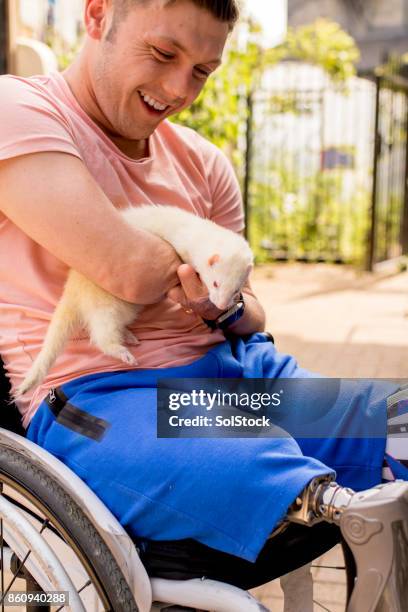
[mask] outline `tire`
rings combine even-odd
[[[48,518],[53,528],[74,551],[86,570],[106,611],[119,612],[139,612],[133,595],[115,559],[106,544],[80,507],[65,490],[63,486],[43,469],[14,449],[0,445],[0,481],[4,487],[4,495],[13,502],[13,491],[17,493],[16,498],[22,495],[43,515]]]

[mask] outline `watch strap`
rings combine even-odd
[[[213,320],[208,320],[204,319],[204,322],[212,329],[220,329],[224,330],[230,327],[234,323],[240,319],[243,315],[245,310],[245,304],[244,299],[242,293],[241,293],[237,302],[229,309],[221,314],[217,319]]]

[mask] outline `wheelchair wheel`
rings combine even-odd
[[[118,612],[137,612],[138,609],[131,591],[115,559],[104,541],[79,506],[59,483],[44,470],[14,449],[0,445],[0,473],[1,499],[12,504],[33,525],[60,560],[72,581],[87,612],[113,611]],[[13,577],[24,577],[27,581],[27,590],[31,590],[28,585],[39,583],[44,588],[39,580],[31,580],[24,566],[7,541],[7,515],[0,513],[0,533],[4,538],[5,547],[1,546],[1,557],[3,561],[0,578],[4,594]],[[7,555],[10,562],[8,568],[6,561]],[[53,603],[53,611],[58,609]]]

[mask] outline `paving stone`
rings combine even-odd
[[[255,269],[253,287],[267,314],[267,329],[274,334],[278,351],[295,355],[301,366],[328,376],[347,377],[408,378],[407,344],[408,340],[408,274],[389,275],[361,273],[349,268],[326,265],[276,264]],[[346,593],[345,574],[336,570],[314,569],[314,599],[332,612],[343,612]],[[252,591],[273,612],[283,612],[283,600],[278,580]],[[339,565],[342,561],[341,547],[336,547],[316,562],[322,565]],[[315,612],[325,610],[315,603]]]

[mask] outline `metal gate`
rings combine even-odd
[[[353,79],[345,88],[332,83],[320,68],[296,62],[284,62],[272,69],[262,88],[253,94],[250,116],[250,153],[247,157],[247,187],[244,191],[249,229],[249,239],[259,261],[280,260],[316,261],[366,264],[371,201],[375,103],[375,84],[365,79]]]
[[[400,257],[408,252],[408,185],[407,181],[408,169],[408,80],[399,76],[377,76],[376,81],[376,100],[374,166],[371,217],[371,228],[368,252],[368,269],[372,270],[375,264]]]
[[[246,180],[244,190],[250,241],[259,261],[272,260],[290,260],[350,263],[370,269],[377,263],[398,257],[408,252],[408,81],[400,76],[352,79],[343,87],[332,83],[319,68],[292,62],[284,62],[271,70],[270,77],[252,97],[249,112]]]

